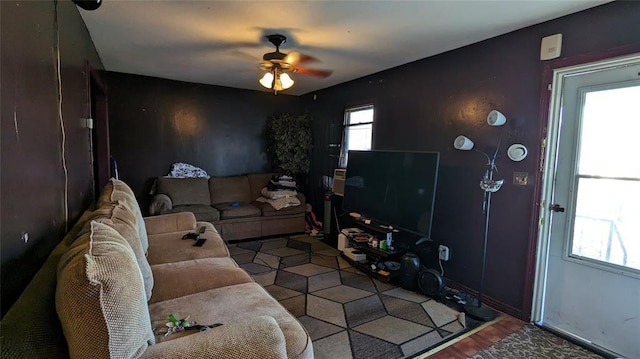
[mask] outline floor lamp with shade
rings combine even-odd
[[[486,153],[473,148],[475,143],[467,137],[460,134],[454,141],[454,147],[458,150],[462,150],[466,151],[473,150],[482,154],[486,157],[487,161],[486,168],[484,175],[480,181],[480,187],[484,192],[483,204],[484,222],[484,232],[482,262],[480,285],[476,303],[468,302],[464,308],[467,313],[473,317],[486,321],[492,320],[497,316],[497,312],[482,304],[488,238],[491,201],[491,195],[499,190],[504,183],[504,179],[495,179],[494,176],[498,173],[495,161],[501,144],[502,137],[500,136],[496,149],[492,157]],[[504,115],[496,110],[492,110],[487,117],[487,123],[491,126],[501,126],[506,123],[506,119]],[[508,155],[513,161],[519,161],[526,157],[526,148],[522,145],[518,144],[510,147]]]

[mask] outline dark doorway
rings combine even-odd
[[[92,145],[94,188],[95,198],[99,194],[101,189],[105,186],[111,176],[109,136],[108,107],[107,89],[100,77],[99,72],[88,65],[89,79],[89,87],[90,113],[93,120],[93,128],[91,141]]]

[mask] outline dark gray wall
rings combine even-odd
[[[457,135],[464,134],[473,139],[478,150],[493,152],[501,129],[487,126],[486,117],[490,110],[497,109],[506,115],[508,122],[504,128],[503,146],[497,164],[505,185],[493,196],[485,292],[515,315],[526,318],[531,299],[525,288],[526,263],[533,221],[536,216],[534,190],[536,174],[538,170],[541,138],[540,109],[543,62],[539,60],[540,42],[543,37],[557,33],[563,33],[562,57],[570,57],[640,43],[640,1],[616,2],[524,29],[326,89],[303,96],[304,105],[314,118],[315,147],[311,180],[316,189],[312,198],[318,204],[324,191],[320,186],[322,175],[330,175],[337,162],[328,153],[328,143],[339,143],[344,110],[348,106],[371,102],[375,104],[374,149],[441,151],[441,163],[432,230],[433,239],[451,247],[454,259],[444,265],[447,278],[471,288],[479,288],[484,223],[481,205],[483,193],[478,186],[486,161],[482,154],[454,150],[452,143]],[[524,161],[516,163],[509,160],[504,152],[509,145],[517,142],[525,144],[531,153]],[[530,173],[530,184],[523,187],[512,185],[512,176],[515,171]]]
[[[58,98],[56,66],[54,15],[54,1],[0,1],[2,43],[1,56],[1,149],[1,294],[3,315],[19,295],[53,248],[61,239],[66,227],[70,227],[93,199],[93,183],[89,136],[89,131],[82,126],[81,118],[88,117],[86,60],[98,69],[103,67],[78,11],[72,1],[59,1],[58,6],[62,92],[62,110],[66,140],[64,148],[68,175],[68,224],[64,209],[65,195],[65,178],[62,162],[62,135],[58,112]],[[26,244],[20,236],[28,232],[29,240]]]
[[[135,75],[107,72],[105,76],[109,91],[109,107],[111,155],[118,163],[120,176],[135,192],[144,211],[148,208],[149,192],[154,178],[167,174],[174,162],[185,162],[204,169],[210,176],[223,176],[270,171],[266,156],[263,135],[264,126],[268,117],[286,112],[299,113],[299,98],[294,96],[264,92],[182,82]]]

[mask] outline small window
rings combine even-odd
[[[372,149],[372,138],[374,114],[374,110],[373,105],[367,105],[350,108],[345,111],[343,140],[341,154],[339,164],[340,167],[346,167],[347,163],[349,150],[363,150],[367,151]]]

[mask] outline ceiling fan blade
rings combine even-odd
[[[299,74],[315,76],[325,78],[329,76],[334,72],[330,70],[309,69],[308,68],[294,67],[294,72]]]
[[[290,52],[289,52],[283,60],[288,63],[294,66],[298,64],[301,64],[313,62],[317,62],[320,61],[316,58],[312,56],[304,54],[294,51]]]
[[[228,51],[228,55],[234,57],[239,60],[241,60],[253,62],[259,62],[260,60],[259,58],[255,56],[242,51],[236,50],[234,50],[229,52]]]

